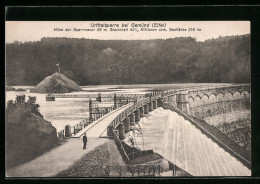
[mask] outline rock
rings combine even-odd
[[[76,84],[76,83],[65,76],[65,75],[57,73],[55,73],[52,75],[47,77],[42,81],[33,89],[32,88],[31,92],[36,93],[66,93],[74,91],[82,91],[83,89]]]

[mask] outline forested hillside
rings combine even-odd
[[[96,40],[69,38],[42,38],[42,41],[21,43],[18,42],[6,44],[6,77],[7,85],[35,85],[41,81],[47,76],[57,72],[56,63],[60,63],[62,73],[80,85],[97,84],[126,84],[149,83],[163,83],[196,82],[250,82],[250,58],[251,53],[250,42],[250,35],[244,35],[242,36],[232,36],[208,40],[204,42],[198,42],[192,38],[178,38],[163,40]]]

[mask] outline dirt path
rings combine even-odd
[[[96,147],[110,140],[109,139],[97,138],[88,138],[87,150],[83,150],[83,145],[82,138],[71,138],[64,144],[30,161],[26,163],[16,167],[10,169],[6,171],[6,176],[9,177],[49,177],[53,176],[72,165],[78,160],[79,160],[87,153],[92,150]]]

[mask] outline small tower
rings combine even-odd
[[[176,100],[178,109],[179,109],[185,113],[189,115],[190,115],[190,112],[188,98],[188,91],[182,91],[176,94],[177,99],[176,97]]]

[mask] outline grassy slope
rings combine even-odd
[[[103,166],[110,165],[109,153],[108,144],[106,143],[104,144],[99,146],[92,151],[83,156],[82,158],[73,165],[67,169],[57,174],[56,177],[96,177],[105,176],[105,173],[101,171],[100,173],[98,167],[93,167],[93,165]]]

